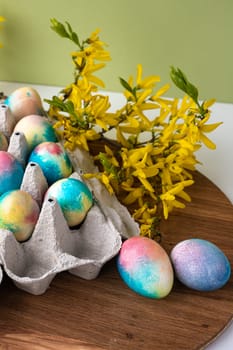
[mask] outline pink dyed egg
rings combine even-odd
[[[44,142],[35,147],[31,154],[29,158],[29,162],[32,162],[38,164],[42,170],[46,178],[49,185],[53,184],[55,182],[60,179],[65,178],[71,175],[73,168],[70,160],[67,153],[59,143],[51,142]]]
[[[4,103],[8,105],[11,112],[16,121],[18,121],[22,118],[28,115],[34,114],[43,115],[43,108],[41,99],[38,93],[34,88],[30,87],[20,87],[13,92],[4,102]]]
[[[13,191],[9,191],[3,194],[0,198],[0,228],[8,230],[12,232],[15,236],[18,241],[24,241],[28,239],[31,235],[33,231],[39,216],[40,210],[38,205],[36,201],[32,198],[30,194],[24,191],[20,190],[15,190]]]
[[[18,189],[20,188],[21,184],[24,174],[24,170],[22,166],[19,162],[14,156],[9,153],[5,151],[0,151],[0,195],[8,191]]]
[[[157,243],[151,239],[140,236],[135,237],[131,237],[123,243],[117,261],[117,265],[119,273],[124,282],[133,290],[137,293],[146,297],[159,299],[168,295],[172,289],[174,278],[173,269],[169,257],[163,248]]]

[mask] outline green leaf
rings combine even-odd
[[[71,25],[70,26],[69,22],[65,21],[67,22],[65,22],[68,28],[70,34],[74,33],[73,32]]]
[[[56,33],[62,37],[70,38],[69,37],[69,35],[66,30],[64,25],[58,21],[54,18],[52,18],[51,20],[50,18],[51,24],[51,29],[55,31]]]
[[[50,19],[52,26],[51,24],[51,29],[55,31],[56,33],[62,37],[70,39],[72,41],[81,48],[81,47],[78,36],[73,30],[71,26],[68,22],[65,22],[67,26],[68,30],[68,32],[65,27],[62,23],[58,21],[54,18],[53,18],[51,19]]]
[[[57,97],[55,96],[54,95],[52,100],[46,99],[43,100],[51,106],[56,107],[62,110],[63,110],[63,102]]]
[[[120,82],[123,87],[128,91],[132,93],[133,93],[133,89],[131,87],[128,83],[127,81],[120,77],[119,80],[120,78]]]
[[[72,34],[72,41],[75,43],[81,48],[81,47],[78,36],[74,31]]]
[[[66,24],[68,28],[70,34],[69,38],[70,36],[70,40],[71,40],[80,47],[81,47],[79,39],[77,33],[74,32],[71,26],[67,21]]]
[[[189,82],[185,74],[178,68],[176,70],[172,65],[171,69],[170,76],[175,85],[184,92],[188,95],[198,104],[198,90],[193,84]]]
[[[101,152],[98,155],[98,157],[103,167],[107,174],[111,174],[115,176],[113,177],[117,177],[117,169],[111,162],[108,158],[108,157],[105,153]]]
[[[64,103],[65,111],[72,115],[73,115],[75,114],[74,105],[72,101],[69,100]]]

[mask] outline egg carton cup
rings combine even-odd
[[[100,181],[94,178],[87,181],[83,176],[84,173],[97,171],[91,156],[85,151],[79,149],[74,152],[69,152],[74,170],[71,176],[85,182],[93,194],[94,203],[81,225],[75,229],[70,228],[57,201],[52,198],[44,199],[44,195],[48,188],[47,182],[40,167],[35,163],[31,162],[27,164],[22,182],[21,189],[28,192],[37,202],[41,209],[39,218],[30,239],[22,243],[16,240],[13,233],[5,229],[0,229],[0,284],[3,277],[3,271],[9,276],[18,288],[35,295],[43,294],[49,287],[53,279],[59,272],[67,271],[76,276],[89,280],[96,278],[104,264],[118,254],[122,244],[122,239],[139,234],[139,228],[128,212],[127,208],[120,204],[115,195],[110,195]],[[9,139],[8,151],[25,166],[25,156],[27,152],[27,144],[23,133],[13,132],[14,124],[7,106],[3,107],[0,104],[0,129]]]

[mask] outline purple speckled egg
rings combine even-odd
[[[159,299],[168,295],[172,289],[174,278],[173,269],[169,257],[166,252],[158,243],[151,239],[140,236],[136,236],[128,239],[123,243],[117,260],[117,265],[119,273],[121,277],[128,287],[140,295],[151,298]]]
[[[214,291],[224,286],[230,278],[231,270],[230,264],[228,259],[222,251],[214,244],[206,240],[196,238],[192,238],[183,241],[177,244],[171,251],[171,260],[173,264],[176,276],[180,282],[192,289],[200,291]]]
[[[11,112],[16,121],[18,121],[22,118],[28,115],[34,114],[43,115],[43,108],[41,99],[38,93],[34,88],[30,87],[21,87],[17,89],[3,102],[8,105]]]
[[[37,222],[40,213],[40,209],[36,201],[32,198],[30,194],[24,191],[20,190],[12,190],[14,191],[9,191],[0,196],[0,228],[2,228],[11,231],[15,236],[18,241],[24,241],[28,239],[31,235]]]
[[[57,142],[57,138],[53,127],[46,118],[38,115],[28,115],[20,120],[16,125],[14,129],[14,132],[18,132],[23,133],[26,139],[28,146],[29,153],[39,144],[43,142]]]
[[[37,163],[41,168],[46,179],[49,185],[53,184],[55,182],[60,179],[70,176],[73,170],[72,165],[67,153],[59,143],[51,142],[44,142],[37,145],[31,153],[29,158],[29,162]]]
[[[14,156],[9,153],[5,151],[0,151],[0,195],[8,191],[18,189],[20,188],[24,173],[24,169],[20,163]]]

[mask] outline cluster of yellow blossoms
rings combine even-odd
[[[87,177],[95,176],[100,179],[111,193],[115,193],[123,204],[129,208],[135,220],[140,224],[141,234],[154,238],[158,232],[158,224],[162,212],[165,219],[174,208],[184,208],[184,201],[191,201],[190,197],[185,188],[193,184],[192,173],[197,162],[195,153],[203,143],[209,148],[214,149],[216,145],[205,135],[218,127],[222,123],[207,124],[210,117],[209,107],[213,104],[214,100],[206,101],[200,104],[198,100],[198,91],[195,86],[190,83],[182,71],[171,67],[171,79],[185,94],[182,100],[163,98],[169,88],[168,84],[154,92],[156,83],[160,81],[159,76],[151,76],[143,78],[142,66],[138,64],[136,79],[130,78],[126,81],[120,77],[120,81],[124,89],[125,103],[120,109],[114,112],[109,112],[110,102],[108,96],[98,93],[98,86],[104,87],[103,81],[96,77],[94,73],[105,66],[104,62],[110,60],[110,55],[105,49],[105,44],[98,38],[99,31],[95,31],[89,38],[81,42],[69,24],[64,25],[56,20],[51,19],[52,27],[58,34],[71,40],[78,46],[78,51],[72,52],[72,58],[75,68],[75,78],[73,83],[62,90],[59,96],[54,96],[52,100],[45,100],[50,104],[49,115],[54,123],[54,127],[63,139],[65,147],[70,150],[81,147],[95,155],[95,160],[99,167],[99,174],[86,174]],[[92,146],[98,143],[103,145],[102,150],[93,152],[97,148]]]
[[[0,23],[5,21],[5,18],[2,16],[0,16]],[[0,42],[0,47],[1,49],[2,45]],[[0,28],[1,30],[1,25]]]

